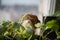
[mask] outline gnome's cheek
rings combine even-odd
[[[36,28],[35,31],[35,35],[40,35],[40,28]]]

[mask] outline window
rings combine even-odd
[[[60,16],[60,0],[56,0],[55,12],[54,16]]]
[[[9,14],[11,18],[10,19],[14,21],[17,21],[20,17],[21,19],[22,15],[24,15],[26,13],[32,13],[37,15],[38,14],[38,10],[39,0],[1,0],[1,3],[2,9],[4,12],[8,12],[8,14]]]
[[[16,20],[15,21],[20,18],[23,16],[21,15],[24,15],[26,13],[32,13],[38,15],[38,16],[40,20],[41,18],[39,17],[44,16],[49,16],[53,15],[55,10],[55,6],[56,0],[1,0],[1,6],[3,7],[1,7],[4,12],[8,12],[10,16],[11,21],[12,20]],[[38,8],[38,6],[39,6],[39,7]],[[38,14],[38,13],[39,13],[40,14]]]

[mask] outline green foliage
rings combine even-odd
[[[33,29],[30,27],[27,28],[27,30],[20,24],[22,23],[13,22],[7,21],[3,21],[2,24],[2,29],[0,31],[0,38],[4,38],[2,37],[7,36],[7,38],[11,38],[9,37],[14,38],[17,40],[24,40],[25,38],[29,39],[33,33]]]
[[[27,27],[27,29],[25,29],[22,25],[22,21],[20,20],[19,22],[15,22],[7,21],[3,21],[1,25],[2,25],[2,27],[0,31],[0,39],[4,39],[3,40],[5,39],[3,38],[7,36],[7,38],[12,38],[14,40],[14,39],[17,40],[27,40],[25,39],[29,40],[37,38],[38,34],[36,37],[34,34],[34,29],[31,27]],[[45,36],[44,38],[43,34],[45,31],[47,27],[47,29],[50,28],[57,33],[58,37],[56,38],[60,38],[60,33],[58,32],[59,26],[57,20],[52,20],[50,21],[49,21],[45,24],[39,23],[35,24],[36,29],[37,28],[38,28],[42,29],[39,31],[41,32],[39,36],[40,38],[41,36],[44,40]],[[50,32],[49,31],[49,33],[50,33]]]
[[[41,23],[37,23],[36,25],[35,23],[35,27],[40,28],[44,26],[45,25]]]
[[[58,31],[59,27],[58,22],[57,24],[57,20],[50,20],[52,21],[48,21],[46,24],[46,25],[48,28],[52,28],[54,31]]]
[[[57,38],[60,38],[60,32],[57,32]]]
[[[58,12],[55,12],[53,16],[60,16],[60,11],[56,11]]]
[[[49,21],[46,23],[47,29],[50,28],[51,28],[51,30],[56,32],[57,36],[57,38],[60,38],[60,32],[58,31],[60,28],[58,20],[52,20],[50,21]]]

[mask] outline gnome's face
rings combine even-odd
[[[40,35],[40,29],[35,27],[35,24],[40,22],[37,17],[36,15],[30,14],[25,14],[23,17],[23,21],[22,26],[27,30],[29,28],[33,29],[34,30],[34,34],[39,35]]]
[[[24,28],[27,30],[28,29],[28,30],[31,29],[31,30],[34,30],[34,33],[35,35],[40,35],[40,28],[33,28],[32,22],[30,20],[24,20],[22,24]],[[28,29],[29,28],[29,29]]]
[[[27,29],[27,27],[29,27],[33,28],[33,26],[30,20],[24,20],[22,24],[25,29]]]
[[[34,33],[34,29],[32,24],[30,20],[24,20],[22,24],[22,25],[25,29],[27,32],[28,33],[33,34]]]

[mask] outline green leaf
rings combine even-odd
[[[58,12],[55,12],[53,16],[60,16],[60,11],[56,11]]]
[[[35,27],[39,28],[44,26],[45,25],[41,23],[37,23],[36,25],[35,23]]]
[[[60,38],[60,32],[57,32],[57,38]]]
[[[50,28],[51,28],[55,31],[57,31],[59,28],[59,26],[56,20],[50,20],[52,21],[48,21],[46,24],[47,27]]]

